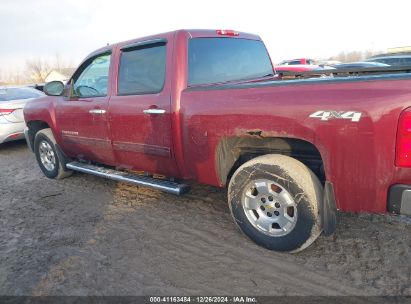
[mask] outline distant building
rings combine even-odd
[[[71,77],[75,70],[75,68],[64,68],[57,70],[53,70],[46,76],[45,80],[46,84],[47,82],[56,81],[60,81],[65,82]]]

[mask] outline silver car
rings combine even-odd
[[[9,141],[23,139],[24,137],[24,132],[25,125],[23,113],[23,109],[26,103],[30,100],[44,96],[46,96],[41,91],[27,87],[0,87],[0,144]]]

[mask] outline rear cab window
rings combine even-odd
[[[273,67],[267,51],[262,41],[237,38],[194,38],[189,40],[188,51],[188,87],[193,86],[227,82],[239,81],[256,79],[273,75]]]

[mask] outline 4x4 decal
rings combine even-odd
[[[320,120],[327,121],[331,119],[348,119],[354,122],[356,122],[360,121],[362,114],[361,112],[347,111],[317,111],[308,116],[314,118],[319,118]]]

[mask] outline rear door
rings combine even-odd
[[[164,39],[156,39],[150,41],[138,42],[119,49],[118,59],[119,63],[117,82],[117,93],[111,97],[109,104],[110,128],[117,164],[125,168],[133,169],[168,175],[176,175],[176,166],[172,152],[170,91],[171,83],[171,67],[166,64],[171,63],[172,55],[172,46]]]
[[[58,125],[60,129],[64,149],[69,155],[74,156],[80,159],[89,160],[106,164],[112,164],[114,159],[111,142],[109,135],[108,122],[109,79],[110,75],[111,52],[106,52],[91,57],[82,64],[73,76],[71,92],[66,97],[62,97],[58,100],[56,109],[57,115]]]

